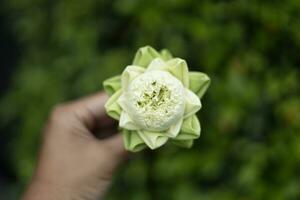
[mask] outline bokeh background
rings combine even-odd
[[[158,1],[118,0],[1,0],[0,5],[0,87],[1,91],[0,110],[0,200],[14,200],[18,199],[30,177],[35,164],[37,150],[39,146],[42,127],[52,106],[59,102],[71,100],[101,90],[103,80],[122,71],[126,65],[131,64],[135,51],[141,46],[150,45],[158,49],[167,48],[176,56],[186,59],[191,69],[205,72],[212,78],[212,84],[202,101],[204,107],[199,113],[203,133],[191,149],[181,149],[168,145],[156,151],[144,151],[140,153],[119,171],[106,199],[111,200],[125,199],[136,200],[166,199],[183,200],[261,200],[296,200],[300,199],[300,54],[300,4],[298,0],[275,1],[246,0],[226,1],[204,0],[162,0]]]

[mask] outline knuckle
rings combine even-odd
[[[54,106],[50,114],[50,118],[51,122],[53,119],[54,121],[65,118],[65,116],[69,114],[70,113],[70,109],[68,105],[66,104],[61,104],[63,103],[59,104],[58,104]]]
[[[62,131],[60,130],[68,130],[66,129],[70,128],[70,123],[67,123],[72,116],[72,110],[69,104],[61,103],[56,105],[55,105],[50,112],[48,118],[47,122],[44,129],[45,135],[49,135],[51,132],[51,135],[56,132],[58,133]]]

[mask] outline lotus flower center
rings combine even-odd
[[[184,87],[180,81],[168,72],[156,70],[147,72],[137,77],[130,83],[127,94],[128,104],[130,110],[129,114],[134,122],[140,127],[147,130],[154,131],[162,131],[168,129],[172,125],[176,123],[183,116],[184,110]]]

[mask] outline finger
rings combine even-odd
[[[72,102],[71,103],[75,109],[82,109],[82,108],[90,110],[95,118],[99,118],[106,117],[105,110],[104,106],[109,97],[103,92],[99,92],[99,93],[94,94],[80,99]]]
[[[118,127],[115,125],[116,126],[104,127],[95,128],[92,132],[95,137],[99,139],[103,139],[102,140],[112,136],[116,134],[117,134],[118,130]]]
[[[124,146],[122,134],[120,133],[118,133],[106,139],[99,141],[100,148],[101,147],[106,146],[104,147],[108,148],[108,152],[111,152],[116,158],[120,160],[124,159],[128,157],[128,153],[126,150]]]
[[[99,93],[86,97],[83,98],[70,103],[70,106],[72,110],[73,110],[75,114],[80,120],[82,122],[90,129],[92,129],[96,127],[100,127],[111,126],[114,124],[114,120],[111,118],[106,114],[104,106],[107,100],[108,100],[108,96],[104,93],[103,92],[99,92]]]

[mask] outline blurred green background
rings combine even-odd
[[[132,61],[135,51],[141,46],[150,45],[158,49],[167,48],[176,56],[186,59],[191,70],[203,71],[211,77],[212,83],[202,102],[204,106],[199,115],[202,126],[202,136],[196,142],[192,149],[181,149],[168,145],[156,151],[144,151],[139,154],[120,170],[106,199],[111,200],[123,199],[138,200],[163,199],[186,200],[232,200],[281,199],[296,200],[300,199],[300,57],[300,2],[296,0],[279,1],[239,0],[234,1],[192,0],[166,0],[154,1],[122,0],[107,1],[95,0],[5,0],[0,2],[0,62],[1,68],[0,133],[0,199],[9,200],[18,199],[30,177],[34,166],[43,125],[52,106],[60,102],[77,98],[101,90],[103,80],[119,73]]]

